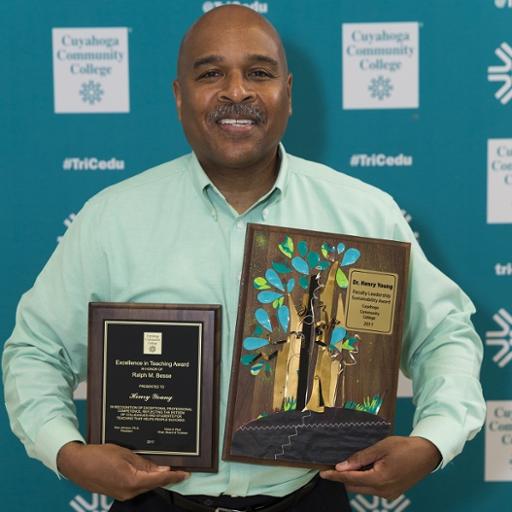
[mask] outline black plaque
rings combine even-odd
[[[218,399],[218,338],[221,306],[92,303],[90,307],[88,393],[90,443],[111,443],[126,447],[148,458],[180,468],[199,471],[217,471]]]

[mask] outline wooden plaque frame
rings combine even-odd
[[[89,303],[88,361],[88,438],[90,443],[112,442],[125,446],[158,463],[189,471],[214,472],[218,471],[218,423],[221,305],[144,304],[126,303]],[[193,339],[180,346],[172,343],[177,337]],[[189,361],[176,360],[182,354],[194,354]],[[193,388],[192,396],[186,396],[186,388]],[[175,448],[188,443],[193,449]],[[179,382],[192,382],[192,387],[182,386]],[[116,354],[126,354],[127,360],[117,358]],[[193,403],[198,408],[179,406]]]
[[[407,286],[410,243],[256,224],[249,224],[247,231],[224,442],[223,460],[313,468],[330,467],[356,451],[368,446],[390,434],[394,417]]]

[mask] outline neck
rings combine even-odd
[[[261,162],[241,168],[229,168],[216,166],[215,164],[207,164],[200,162],[205,172],[212,182],[223,195],[228,203],[240,214],[246,211],[259,199],[271,190],[276,180],[279,168],[280,160],[277,149],[269,158]]]

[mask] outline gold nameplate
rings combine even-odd
[[[367,332],[376,332],[389,335],[393,333],[393,323],[397,292],[398,274],[358,269],[351,269],[349,275],[348,300],[346,322],[346,328]]]

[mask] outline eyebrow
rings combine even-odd
[[[193,64],[193,68],[196,69],[202,66],[212,64],[217,64],[222,62],[226,59],[220,55],[211,54],[200,58],[196,59]],[[247,56],[247,60],[254,62],[261,62],[266,63],[276,68],[280,67],[279,66],[279,62],[275,59],[266,55],[260,54],[251,54]]]

